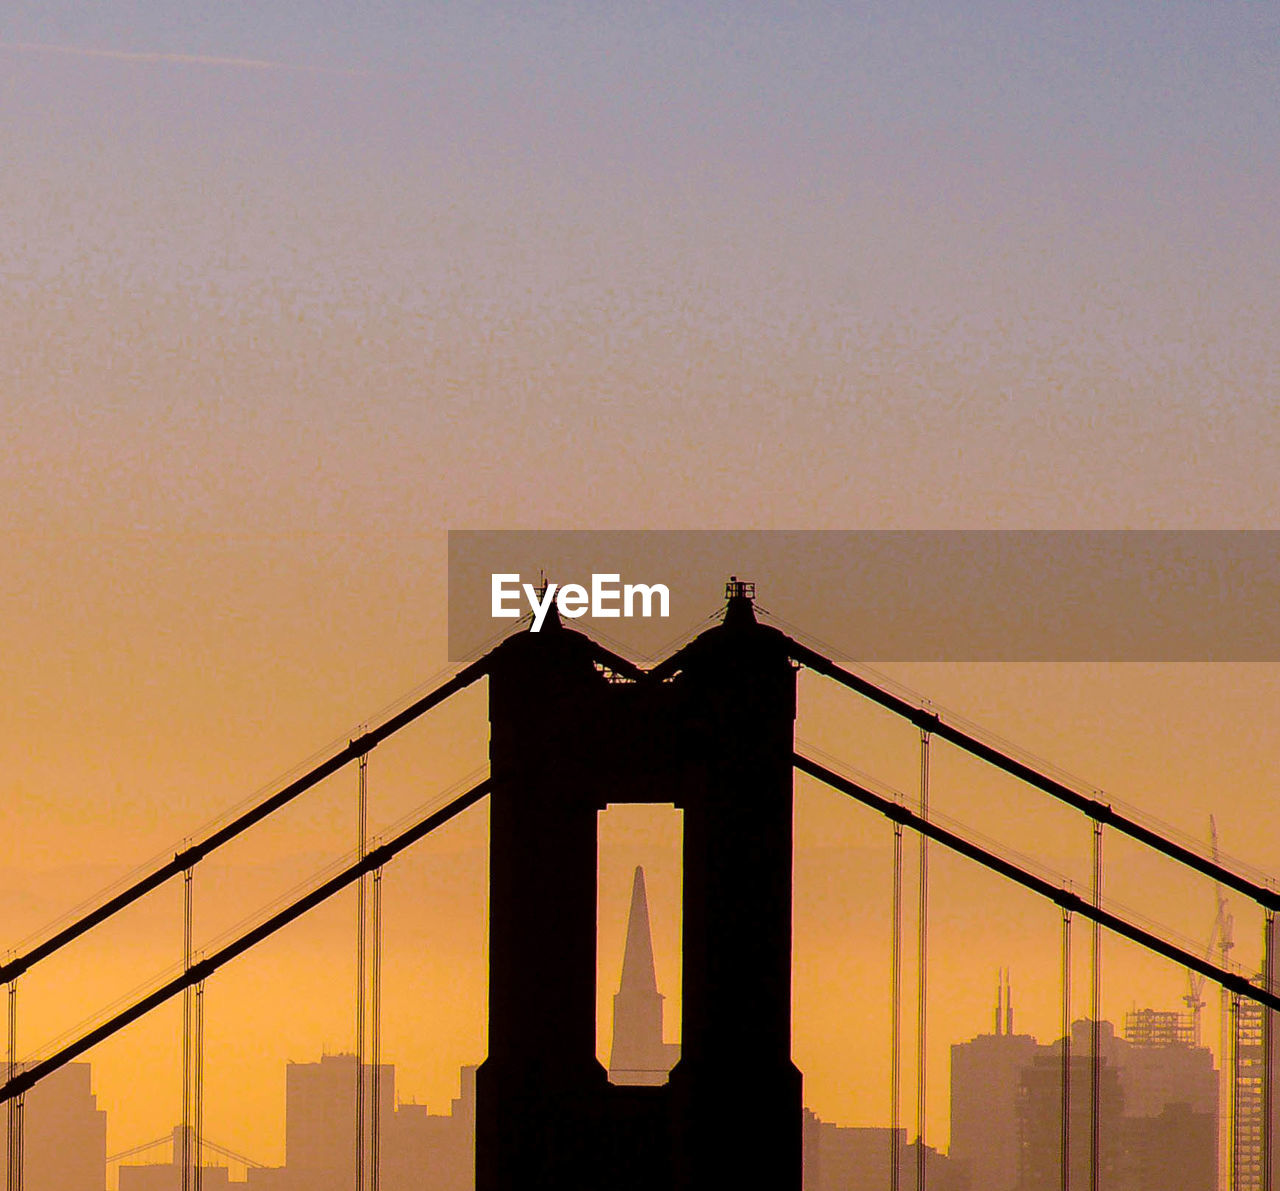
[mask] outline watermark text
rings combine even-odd
[[[532,613],[531,631],[539,632],[553,603],[562,617],[575,619],[589,613],[592,618],[670,617],[670,592],[665,584],[622,584],[620,573],[592,573],[589,586],[573,583],[560,585],[550,582],[541,587],[522,581],[520,573],[492,573],[491,578],[491,616],[502,619],[516,619],[527,611]]]

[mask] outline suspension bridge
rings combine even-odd
[[[801,1076],[791,1059],[792,835],[794,774],[802,774],[883,817],[893,834],[888,1191],[927,1187],[926,1149],[914,1146],[914,1170],[904,1163],[903,1124],[926,1137],[930,853],[941,848],[1054,906],[1062,924],[1059,1191],[1108,1191],[1102,1153],[1101,938],[1113,934],[1222,988],[1233,1021],[1224,1184],[1231,1191],[1273,1191],[1275,1166],[1277,962],[1274,887],[1181,842],[761,620],[750,584],[733,579],[721,621],[654,665],[643,667],[550,616],[538,634],[518,630],[446,681],[0,966],[8,1010],[7,1069],[0,1096],[7,1109],[7,1191],[24,1191],[24,1106],[31,1089],[109,1038],[176,999],[182,1006],[182,1124],[172,1137],[183,1191],[200,1191],[204,1137],[204,996],[219,970],[346,889],[357,891],[356,1191],[378,1191],[381,1171],[382,879],[388,863],[487,797],[490,805],[489,1052],[476,1077],[476,1185],[479,1191],[519,1188],[594,1189],[607,1168],[612,1191],[740,1185],[801,1191],[803,1159]],[[681,1058],[661,1086],[612,1085],[595,1056],[597,821],[607,804],[672,802],[684,812]],[[359,847],[350,863],[213,951],[197,955],[192,942],[192,889],[201,863],[335,774],[350,769],[357,775]],[[172,881],[182,886],[184,956],[180,973],[42,1057],[25,1061],[18,1048],[23,978],[69,945]],[[1091,885],[1085,892],[1053,879],[930,813],[931,760],[937,748],[956,749],[1081,816],[1092,832]],[[490,773],[448,801],[375,844],[368,837],[367,759],[377,747],[481,679],[489,683]],[[1253,978],[1104,902],[1104,843],[1114,833],[1257,905],[1264,923],[1262,971]],[[919,736],[916,798],[889,795],[854,777],[849,766],[796,745],[797,670],[809,671],[901,719]],[[1072,1051],[1072,945],[1078,923],[1088,932],[1090,1038],[1082,1056]],[[915,1040],[913,1112],[904,1112],[902,1065],[909,1032]],[[904,959],[914,945],[916,986],[910,998],[903,986]],[[1239,1045],[1245,1021],[1257,1026],[1257,1046]],[[904,910],[914,897],[915,939],[907,938]],[[903,837],[919,842],[910,873]]]

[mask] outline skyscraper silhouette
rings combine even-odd
[[[102,1191],[106,1180],[106,1112],[98,1107],[92,1088],[90,1063],[70,1063],[40,1082],[27,1094],[23,1132],[25,1191]],[[7,1144],[7,1112],[0,1111],[0,1140]],[[0,1063],[0,1077],[9,1078],[8,1063]]]
[[[1011,993],[1002,975],[997,981],[993,1033],[979,1035],[970,1041],[952,1044],[950,1110],[951,1136],[950,1156],[977,1191],[1012,1191],[1017,1184],[1020,1160],[1019,1137],[1020,1086],[1023,1072],[1033,1064],[1041,1049],[1033,1035],[1015,1033]]]
[[[658,991],[652,945],[644,871],[640,865],[635,870],[620,985],[613,1002],[613,1032],[609,1076],[611,1083],[655,1086],[667,1083],[670,1069],[679,1055],[679,1046],[663,1042],[663,995]]]
[[[353,1054],[325,1055],[316,1063],[289,1063],[286,1069],[286,1164],[292,1185],[311,1191],[347,1191],[354,1183],[356,1164],[356,1118],[355,1114],[357,1059]],[[381,1064],[378,1091],[381,1121],[391,1122],[395,1104],[395,1067],[390,1064]],[[363,1068],[366,1113],[372,1103],[372,1067]]]
[[[1150,1028],[1151,1011],[1129,1013],[1126,1038],[1116,1036],[1112,1022],[1099,1022],[1099,1161],[1101,1178],[1108,1191],[1211,1191],[1215,1185],[1217,1082],[1211,1052],[1184,1039],[1167,1038]],[[1011,1033],[1012,1020],[997,1010],[995,1032],[952,1046],[951,1099],[951,1157],[974,1191],[1058,1191],[1062,1176],[1063,1039],[1043,1046],[1030,1035]],[[1079,1020],[1072,1025],[1069,1086],[1069,1161],[1071,1186],[1087,1186],[1091,1155],[1092,1023]]]

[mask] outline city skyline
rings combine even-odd
[[[887,1035],[887,997],[875,993],[883,989],[884,977],[876,951],[887,944],[888,836],[872,827],[880,842],[878,847],[853,842],[866,839],[866,822],[855,828],[851,814],[844,815],[848,824],[835,839],[827,830],[818,849],[804,846],[805,786],[801,780],[799,794],[797,873],[801,922],[805,921],[805,904],[811,898],[808,921],[821,928],[823,937],[830,937],[832,924],[847,921],[848,910],[833,909],[832,893],[843,881],[849,893],[869,890],[874,902],[860,905],[861,934],[853,938],[858,949],[867,952],[858,962],[861,973],[854,978],[860,991],[850,990],[864,1012],[870,1037]],[[625,895],[624,879],[613,862],[624,857],[632,869],[638,857],[649,861],[662,889],[661,935],[656,953],[660,964],[678,972],[678,961],[672,950],[679,928],[678,905],[673,904],[679,878],[679,815],[670,809],[613,807],[601,817],[603,867],[601,877],[602,913],[612,899],[615,906]],[[854,1040],[837,1034],[818,1038],[814,1048],[814,1025],[801,1002],[795,1042],[798,1059],[804,1066],[813,1103],[827,1120],[872,1120],[885,1081],[886,1061],[860,1041],[856,1061],[868,1077],[851,1087],[832,1056]],[[287,1030],[296,1035],[300,1028],[311,1032],[311,1040],[300,1045],[315,1046],[317,1026],[331,1051],[342,1049],[349,1027],[344,1009],[346,980],[335,990],[331,981],[316,982],[315,956],[326,956],[326,964],[340,966],[347,961],[345,913],[335,908],[324,925],[319,921],[290,928],[297,940],[287,951],[304,960],[307,971],[295,967],[296,979],[313,982],[305,1014],[292,1014]],[[412,929],[402,941],[420,950],[414,939],[429,940],[426,957],[438,949],[442,937],[435,931],[423,935],[422,924],[405,918],[406,907],[456,895],[456,883],[472,882],[476,925],[483,921],[483,859],[473,851],[484,839],[473,834],[460,851],[456,843],[431,861],[430,868],[443,870],[429,874],[422,868],[409,878],[397,875],[388,881],[389,897],[400,900],[401,910],[391,919]],[[234,1086],[233,1073],[240,1061],[260,1062],[226,1031],[232,1020],[225,1015],[235,1003],[237,977],[234,965],[216,985],[209,999],[211,1029],[221,1029],[221,1039],[210,1046],[215,1054],[220,1046],[233,1059],[231,1068],[214,1062],[210,1069],[211,1086],[222,1090],[209,1100],[213,1119],[231,1114],[228,1096]],[[943,973],[962,955],[965,969],[973,961],[975,941],[997,964],[1007,958],[1009,944],[996,936],[974,936],[966,914],[970,913],[949,897],[935,909],[941,937],[935,937],[935,961]],[[1109,943],[1105,951],[1104,1011],[1117,1019],[1128,1006],[1115,1004],[1115,979],[1127,980],[1141,972],[1143,980],[1156,980],[1165,993],[1147,998],[1153,1003],[1172,1004],[1183,995],[1184,977],[1174,969],[1144,961],[1136,964],[1123,946]],[[422,1011],[407,999],[402,975],[389,982],[392,1010],[388,1015],[405,1055],[421,1050],[424,1041],[411,1037],[413,1016]],[[1030,910],[1031,930],[1014,938],[1031,939],[1040,949],[1026,952],[1027,966],[1056,966],[1056,934],[1049,918],[1041,911]],[[607,977],[604,966],[608,949],[607,932],[601,932],[601,972],[597,984],[597,1056],[607,1064],[609,1030]],[[951,1020],[966,1000],[971,1007],[986,994],[978,981],[949,979],[952,995],[935,1008],[934,1022]],[[154,1024],[144,1030],[144,1045],[158,1071],[174,1072],[171,1035]],[[1029,1020],[1039,1021],[1041,1030],[1058,1015],[1055,999],[1047,984],[1032,989],[1025,1005]],[[223,910],[250,907],[235,890],[236,878],[254,869],[219,873],[212,884]],[[279,1115],[270,1095],[271,1075],[267,1071],[254,1086],[254,1121],[266,1122]],[[438,1098],[445,1079],[420,1060],[405,1068],[431,1098]],[[930,1083],[930,1120],[945,1121],[945,1091],[935,1079]],[[145,1131],[154,1134],[167,1127],[162,1095],[143,1115],[150,1122]],[[1240,949],[1235,958],[1248,966],[1251,954],[1257,955],[1257,936],[1250,937],[1241,914]],[[945,1055],[945,1035],[930,1030],[931,1065],[936,1072]],[[803,992],[803,973],[812,951],[801,932],[796,957],[798,986]],[[470,1043],[460,1045],[460,1062],[482,1052],[483,1022]],[[969,882],[969,869],[940,858],[947,880]],[[1155,869],[1138,865],[1129,856],[1124,874],[1130,881],[1146,879]],[[1191,906],[1190,920],[1208,920],[1212,893],[1206,884],[1201,907]],[[1082,988],[1086,979],[1083,948],[1076,948],[1076,988]],[[1006,927],[1027,913],[1016,909],[1016,897],[1006,909],[999,909]],[[452,947],[465,949],[468,931],[454,924]],[[152,922],[172,924],[172,909],[157,908]],[[379,756],[373,767],[374,792],[378,793],[384,761]],[[397,963],[421,964],[424,957],[401,950]],[[1157,902],[1166,895],[1158,875],[1148,892]],[[945,809],[950,791],[939,779],[934,788]],[[203,912],[209,902],[198,881],[196,906]],[[139,970],[132,965],[122,991],[135,986]],[[679,1013],[679,982],[668,1001],[672,1012]],[[258,897],[268,888],[255,880],[249,883]],[[853,855],[857,879],[849,886],[849,872]],[[440,1001],[443,1009],[457,1011],[458,1002]],[[243,915],[240,910],[224,915],[232,924]],[[338,790],[337,806],[348,803],[346,793]],[[452,951],[453,958],[470,963],[461,950]],[[269,1140],[257,1145],[257,1150],[270,1153]],[[278,972],[282,956],[267,962]],[[1214,1029],[1212,1005],[1205,1029]],[[945,1148],[945,1136],[941,1133],[934,1139]],[[983,910],[989,914],[998,907],[988,903]],[[122,1056],[128,1053],[127,1044],[116,1050]],[[852,937],[845,934],[842,945],[848,947]],[[255,976],[247,972],[251,988]],[[469,944],[480,951],[479,941]],[[261,1051],[261,1041],[251,1049]],[[252,967],[257,961],[241,961]]]
[[[1018,1168],[1018,1137],[1026,1125],[1012,1096],[1031,1070],[1044,1085],[1049,1113],[1057,1107],[1062,1041],[1051,1036],[1045,1043],[1017,1029],[1010,972],[1002,968],[988,984],[994,1011],[986,1029],[951,1044],[946,1081],[953,1120],[951,1147],[930,1146],[930,1185],[941,1191],[972,1191],[976,1177],[987,1191],[1049,1191],[1057,1185],[1057,1123],[1039,1142],[1043,1172],[1027,1182],[1011,1177]],[[355,1053],[339,1052],[311,1060],[287,1060],[285,1161],[278,1166],[247,1160],[234,1139],[206,1137],[206,1186],[219,1187],[229,1166],[244,1173],[228,1185],[291,1191],[295,1188],[343,1190],[351,1185],[355,1140]],[[1101,1038],[1107,1079],[1119,1078],[1107,1120],[1136,1116],[1153,1122],[1172,1106],[1206,1116],[1217,1124],[1220,1078],[1210,1048],[1191,1043],[1189,1014],[1175,1009],[1129,1012],[1123,1032],[1103,1020]],[[121,1191],[170,1191],[178,1186],[178,1126],[173,1129],[170,1161],[131,1162],[137,1144],[109,1162],[106,1141],[110,1105],[99,1108],[91,1087],[91,1062],[65,1067],[39,1098],[28,1098],[28,1191],[92,1191],[93,1157],[54,1141],[58,1128],[97,1147],[106,1184]],[[385,1125],[383,1187],[407,1190],[422,1162],[441,1162],[441,1189],[468,1191],[471,1173],[465,1157],[474,1141],[475,1066],[461,1068],[461,1089],[444,1114],[428,1115],[429,1107],[400,1097],[394,1060],[383,1059],[379,1087]],[[806,1108],[806,1191],[879,1187],[874,1171],[888,1162],[888,1118],[857,1123],[824,1120]],[[623,1000],[613,1012],[629,1013],[626,990],[662,998],[652,974],[652,948],[643,868],[635,868],[624,930],[626,949],[615,983]],[[1073,1021],[1072,1038],[1076,1064],[1074,1164],[1083,1180],[1087,1166],[1089,1020]],[[1205,1161],[1217,1161],[1217,1133],[1188,1135],[1185,1120],[1161,1144],[1166,1158],[1171,1145],[1199,1146],[1199,1158],[1173,1163],[1190,1188],[1199,1188]],[[903,1187],[913,1187],[915,1139],[906,1125],[902,1127]],[[661,1021],[640,1008],[640,1041],[656,1027],[662,1040]],[[611,1063],[611,1082],[636,1083],[636,1072]],[[992,1138],[1004,1137],[1004,1158],[988,1153]],[[1107,1186],[1130,1187],[1112,1169]],[[666,1043],[668,1063],[678,1059],[679,1046]]]

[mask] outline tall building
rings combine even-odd
[[[1045,1046],[1029,1035],[1015,1033],[1009,983],[1003,976],[998,984],[993,1032],[952,1047],[951,1100],[952,1136],[949,1156],[973,1191],[1058,1191],[1062,1174],[1064,1073],[1067,1077],[1070,1179],[1073,1186],[1087,1186],[1092,1154],[1093,1023],[1077,1020],[1071,1031],[1069,1069],[1064,1071],[1064,1040]],[[1117,1037],[1111,1022],[1099,1022],[1099,1122],[1098,1157],[1102,1181],[1109,1191],[1217,1191],[1218,1080],[1211,1051],[1194,1043],[1194,1033],[1180,1015],[1141,1009],[1127,1015],[1125,1037]]]
[[[1123,1162],[1119,1184],[1123,1191],[1146,1191],[1150,1188],[1159,1188],[1163,1191],[1210,1191],[1217,1186],[1216,1147],[1216,1118],[1209,1114],[1196,1112],[1184,1102],[1165,1105],[1157,1117],[1126,1117],[1124,1123]]]
[[[425,1105],[399,1104],[385,1129],[380,1184],[382,1191],[473,1191],[475,1176],[475,1067],[462,1067],[460,1096],[452,1100],[450,1115],[430,1115]]]
[[[70,1063],[43,1079],[25,1095],[23,1113],[24,1191],[104,1191],[106,1184],[106,1112],[98,1108],[91,1084],[91,1068],[89,1063]],[[8,1112],[0,1109],[0,1135],[7,1146]],[[7,1080],[8,1064],[0,1064],[0,1069]]]
[[[1099,1022],[1099,1164],[1103,1183],[1116,1191],[1215,1191],[1217,1184],[1217,1078],[1210,1050],[1190,1044],[1191,1034],[1174,1029],[1160,1014],[1144,1011],[1128,1015],[1126,1037],[1117,1037],[1111,1022]],[[1019,1191],[1055,1191],[1060,1185],[1062,1146],[1062,1039],[1040,1049],[1031,1067],[1023,1072],[1020,1126],[1021,1167]],[[1086,1185],[1091,1157],[1092,1027],[1088,1021],[1074,1022],[1071,1036],[1069,1146],[1072,1185]]]
[[[247,1171],[247,1191],[349,1191],[355,1184],[356,1135],[355,1124],[355,1055],[324,1056],[318,1063],[289,1063],[286,1078],[286,1165],[279,1168],[252,1168]],[[462,1067],[460,1095],[453,1099],[449,1115],[432,1115],[423,1104],[395,1103],[395,1068],[391,1065],[379,1066],[379,1185],[383,1191],[472,1191],[474,1186],[475,1136],[475,1067]],[[365,1067],[366,1089],[371,1086],[371,1067]]]
[[[1158,1186],[1167,1191],[1215,1191],[1217,1186],[1219,1077],[1211,1051],[1195,1042],[1194,1032],[1184,1015],[1142,1010],[1127,1015],[1124,1039],[1112,1041],[1112,1051],[1124,1096],[1124,1114],[1121,1127],[1121,1166],[1119,1187],[1139,1191]]]
[[[1232,1171],[1230,1185],[1236,1191],[1260,1191],[1264,1187],[1262,1129],[1264,1114],[1263,1076],[1264,1062],[1263,1008],[1254,1001],[1240,998],[1230,1013],[1228,1030],[1233,1034],[1234,1054],[1223,1061],[1227,1068],[1226,1091],[1234,1104],[1235,1125],[1226,1140],[1226,1157]]]
[[[951,1145],[949,1156],[971,1187],[985,1191],[1014,1191],[1018,1178],[1020,1157],[1019,1130],[1022,1072],[1032,1066],[1041,1048],[1032,1035],[1015,1033],[1010,981],[1006,973],[997,979],[993,1032],[951,1047]]]
[[[1063,1096],[1063,1055],[1060,1041],[1051,1047],[1039,1047],[1030,1066],[1021,1071],[1017,1131],[1019,1161],[1016,1191],[1059,1191],[1061,1184]],[[1069,1065],[1069,1185],[1087,1188],[1092,1160],[1092,1063],[1089,1052],[1090,1027],[1088,1022],[1076,1023]],[[1120,1071],[1104,1057],[1099,1073],[1098,1150],[1099,1183],[1110,1191],[1120,1191],[1117,1176],[1122,1167],[1122,1127],[1124,1099]]]
[[[1118,1067],[1124,1091],[1125,1116],[1157,1118],[1169,1105],[1183,1104],[1196,1114],[1216,1114],[1218,1105],[1218,1075],[1211,1050],[1191,1043],[1191,1033],[1184,1025],[1170,1026],[1166,1019],[1183,1019],[1185,1015],[1142,1010],[1127,1015],[1124,1039],[1111,1039],[1109,1055]]]
[[[346,1191],[354,1185],[356,1164],[356,1055],[324,1055],[318,1063],[289,1063],[286,1072],[286,1163],[291,1185],[311,1191]],[[380,1122],[390,1123],[395,1105],[395,1068],[390,1064],[379,1065],[378,1102]],[[372,1105],[372,1067],[364,1068],[366,1112]]]
[[[663,1042],[663,996],[657,986],[643,867],[637,866],[634,873],[623,963],[619,987],[613,1002],[613,1036],[608,1076],[612,1083],[653,1086],[665,1084],[671,1068],[679,1057],[679,1045]]]

